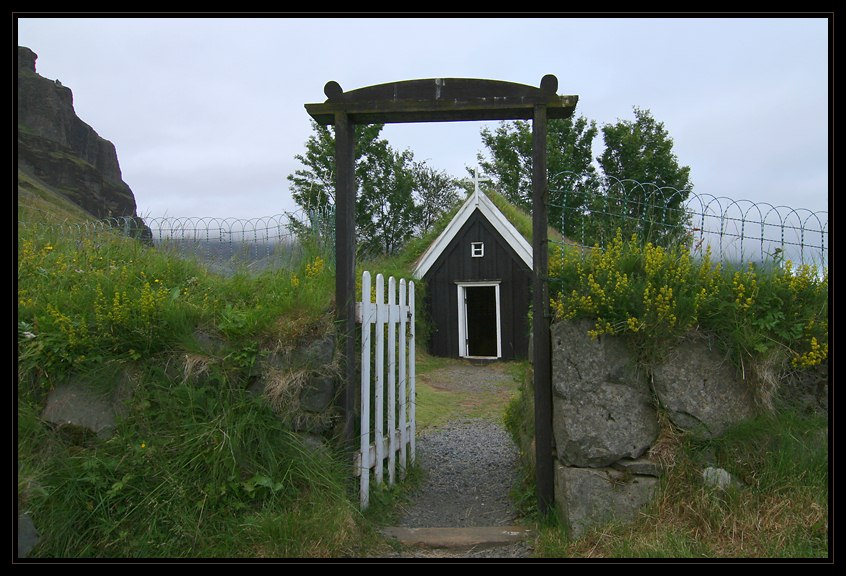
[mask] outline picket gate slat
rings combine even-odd
[[[384,302],[384,278],[382,274],[376,274],[376,300],[375,304],[376,310],[375,341],[375,379],[374,398],[375,402],[374,409],[374,440],[376,444],[375,481],[377,485],[383,483],[384,469],[384,417],[384,327],[387,321],[387,312]]]
[[[369,482],[371,462],[370,453],[370,356],[371,345],[370,338],[372,318],[370,298],[371,280],[369,272],[365,271],[362,278],[362,294],[367,296],[362,298],[361,308],[362,328],[362,343],[361,354],[360,423],[361,428],[359,458],[361,463],[358,469],[360,480],[360,505],[362,509],[367,509],[369,502]]]
[[[365,270],[362,277],[362,301],[356,304],[356,320],[361,322],[360,445],[354,456],[353,465],[354,475],[360,477],[360,505],[363,510],[368,508],[371,472],[376,487],[385,483],[384,467],[387,463],[387,483],[392,486],[396,481],[398,467],[401,480],[405,478],[409,466],[413,465],[415,457],[415,374],[414,283],[389,277],[386,294],[383,274],[376,274],[375,301],[371,292],[371,274]]]
[[[408,399],[407,403],[410,435],[409,436],[409,465],[414,465],[416,456],[416,351],[415,328],[416,324],[415,293],[414,281],[409,281],[408,294],[409,318],[409,340],[407,344],[409,361],[408,359]]]
[[[401,278],[399,288],[399,347],[398,370],[398,428],[400,432],[399,445],[399,458],[400,478],[405,480],[407,464],[406,459],[407,455],[406,444],[407,440],[406,427],[406,388],[407,384],[406,371],[406,333],[407,323],[406,280]]]
[[[389,278],[388,303],[389,312],[388,323],[388,343],[387,348],[388,352],[387,371],[387,425],[389,430],[394,431],[396,426],[396,324],[399,319],[396,304],[396,282],[393,276]],[[395,481],[396,455],[397,443],[391,433],[388,454],[388,466],[389,484],[393,485]]]

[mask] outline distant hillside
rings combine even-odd
[[[17,102],[17,118],[18,212],[32,210],[61,218],[80,218],[87,214],[96,218],[119,217],[137,217],[135,198],[129,186],[123,181],[114,145],[99,136],[93,128],[77,117],[73,107],[73,95],[70,89],[53,80],[42,77],[35,70],[36,53],[25,47],[18,47]]]
[[[18,168],[17,173],[17,216],[19,222],[80,222],[93,219],[93,215],[25,170]]]

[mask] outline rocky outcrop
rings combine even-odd
[[[711,438],[719,435],[729,427],[753,416],[755,412],[754,398],[749,387],[739,375],[738,371],[724,353],[719,352],[707,339],[697,336],[690,336],[678,344],[667,356],[665,360],[653,368],[653,386],[662,406],[666,408],[673,423],[698,438]]]
[[[658,420],[652,401],[646,372],[620,338],[606,337],[591,339],[587,334],[592,324],[586,322],[558,323],[552,326],[553,429],[558,459],[555,477],[555,501],[560,514],[569,528],[571,537],[580,537],[588,528],[613,520],[630,521],[652,497],[658,482],[658,467],[642,456],[658,437]]]
[[[40,540],[40,536],[29,514],[25,513],[18,516],[17,527],[17,554],[19,558],[23,558],[27,557],[33,548],[37,545]]]
[[[613,521],[627,522],[635,519],[640,509],[649,503],[654,496],[659,481],[657,477],[646,475],[628,475],[624,472],[611,468],[582,468],[562,466],[559,462],[556,466],[555,479],[556,502],[567,521],[570,538],[579,538],[590,528]]]
[[[554,422],[553,426],[559,461],[567,466],[598,467],[607,466],[623,458],[635,458],[646,452],[658,435],[657,417],[651,399],[645,371],[637,365],[636,359],[618,338],[591,339],[587,334],[590,323],[558,323],[552,327],[553,362]]]
[[[296,432],[320,436],[328,434],[339,420],[340,414],[336,401],[342,389],[339,385],[339,359],[334,329],[331,324],[313,326],[296,342],[264,351],[254,367],[253,379],[248,388],[253,393],[264,397],[279,417]]]
[[[75,378],[57,386],[49,393],[42,415],[42,419],[75,438],[82,439],[91,433],[102,439],[113,436],[117,418],[124,413],[126,404],[133,394],[129,374],[120,375],[117,382],[107,390],[97,390],[82,378]]]
[[[53,188],[96,217],[137,217],[135,198],[129,186],[123,181],[114,145],[97,134],[93,128],[78,118],[74,110],[72,91],[57,80],[49,80],[36,73],[35,64],[37,55],[27,47],[18,47],[17,104],[18,138],[18,167]]]
[[[552,326],[553,431],[556,445],[555,494],[556,506],[572,537],[578,538],[587,530],[611,521],[628,521],[634,519],[655,494],[661,472],[660,466],[646,456],[658,437],[659,427],[656,405],[664,408],[672,422],[695,437],[710,438],[720,434],[729,427],[755,415],[756,411],[753,395],[731,363],[701,336],[692,335],[682,341],[657,365],[642,365],[627,347],[623,337],[601,336],[594,340],[587,335],[592,322],[558,322]],[[735,482],[723,471],[708,469],[704,477],[706,482],[722,488]]]
[[[721,468],[713,467],[708,466],[703,470],[702,475],[704,485],[709,487],[716,488],[720,490],[726,490],[732,487],[738,487],[742,484],[727,471]]]

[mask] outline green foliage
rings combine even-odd
[[[617,226],[623,227],[624,237],[636,233],[640,238],[661,245],[667,245],[677,237],[676,229],[687,220],[683,205],[692,188],[689,166],[680,166],[673,149],[673,142],[663,124],[652,117],[650,111],[634,107],[635,121],[622,120],[602,127],[605,149],[597,159],[603,172],[604,190],[601,198],[595,198],[591,208],[592,212],[602,215],[596,222],[602,226],[604,220],[618,220],[605,228],[610,232]],[[601,231],[597,230],[589,236],[595,239],[599,237]]]
[[[72,239],[56,236],[49,229],[34,227],[20,228],[18,239],[17,297],[20,371],[33,371],[48,377],[83,368],[110,358],[154,353],[168,348],[177,336],[203,317],[202,303],[205,293],[196,288],[203,271],[188,263],[162,258],[133,240],[106,232]]]
[[[432,169],[423,162],[414,162],[411,150],[399,152],[392,149],[386,140],[379,137],[383,124],[355,125],[355,174],[358,191],[355,208],[356,230],[359,250],[364,257],[397,254],[411,237],[425,234],[434,221],[454,204],[457,197],[455,181],[444,172]],[[333,214],[335,203],[335,139],[331,128],[312,123],[314,134],[306,141],[306,154],[294,156],[305,166],[288,176],[292,195],[296,203],[310,214],[326,215]],[[295,231],[303,227],[293,222]]]
[[[595,168],[592,163],[592,143],[597,134],[595,122],[580,117],[550,120],[547,125],[547,157],[550,195],[549,208],[549,222],[564,235],[570,235],[581,226],[581,218],[590,200],[597,191],[598,182]],[[481,137],[491,159],[478,158],[484,171],[495,178],[495,186],[509,201],[519,208],[531,214],[532,200],[532,168],[533,146],[531,123],[523,121],[503,122],[492,132],[487,128],[482,128]]]
[[[265,401],[245,391],[261,348],[269,341],[280,348],[303,339],[331,308],[335,274],[317,247],[306,243],[299,267],[254,275],[216,276],[195,263],[170,257],[137,241],[106,232],[74,237],[57,233],[50,226],[28,225],[19,229],[17,294],[18,406],[18,499],[22,510],[30,512],[43,537],[32,557],[318,557],[360,555],[377,540],[352,499],[346,454],[306,448]],[[109,441],[84,435],[58,434],[39,418],[45,391],[71,375],[105,389],[112,387],[120,374],[128,375],[133,394]],[[213,334],[221,346],[212,348],[195,343],[195,330]]]
[[[717,335],[739,366],[748,358],[760,358],[768,354],[779,354],[796,368],[813,366],[826,359],[828,354],[828,281],[827,270],[820,276],[812,266],[803,266],[794,271],[789,261],[782,266],[756,266],[750,263],[744,270],[711,264],[709,248],[695,259],[682,244],[666,249],[648,242],[643,245],[636,235],[624,242],[620,230],[604,251],[597,246],[586,254],[564,250],[550,257],[550,276],[560,279],[561,287],[551,305],[557,319],[590,318],[595,322],[589,335],[596,337],[605,334],[627,334],[645,359],[654,359],[690,330],[700,329]]]
[[[621,180],[630,180],[653,183],[659,187],[669,187],[679,190],[685,190],[691,187],[689,176],[691,168],[678,165],[678,159],[673,151],[673,141],[663,123],[656,121],[648,110],[634,107],[635,121],[620,120],[616,123],[603,125],[602,130],[605,146],[604,152],[598,159],[604,176]]]
[[[412,155],[408,150],[402,153],[391,151],[386,142],[382,141],[385,152],[368,158],[361,164],[363,175],[356,203],[356,224],[359,249],[367,253],[394,255],[402,247],[417,223],[418,211],[413,200],[414,176],[411,169]]]
[[[296,435],[286,430],[267,404],[224,376],[211,385],[197,386],[188,382],[174,383],[151,362],[137,384],[127,415],[119,424],[116,435],[108,441],[78,445],[44,433],[44,424],[25,417],[21,429],[19,466],[40,472],[27,474],[30,483],[37,482],[39,491],[26,490],[26,503],[37,525],[45,527],[36,555],[40,557],[118,557],[309,556],[335,555],[354,548],[357,511],[346,495],[347,470],[333,457],[306,449]],[[268,539],[273,527],[256,519],[271,518],[290,527],[284,541]],[[310,534],[331,538],[318,544],[305,537]],[[329,533],[324,523],[341,530]]]
[[[634,233],[656,244],[667,245],[678,239],[680,226],[688,220],[683,203],[690,191],[689,167],[680,166],[672,149],[673,143],[662,123],[656,121],[647,110],[634,108],[635,119],[602,126],[605,148],[597,160],[602,171],[601,179],[593,163],[592,144],[597,134],[596,123],[582,117],[549,121],[547,129],[547,152],[549,192],[549,222],[563,235],[589,244],[595,242],[605,243],[617,227],[621,227],[626,237]],[[531,212],[532,200],[532,127],[527,121],[502,122],[496,130],[482,129],[481,134],[489,159],[479,156],[480,165],[494,178],[497,189],[518,208]]]
[[[331,304],[335,277],[322,255],[306,248],[304,261],[298,269],[267,272],[255,277],[240,273],[228,279],[215,276],[193,262],[173,258],[129,238],[110,232],[97,232],[75,238],[58,236],[51,228],[32,225],[19,229],[17,289],[19,375],[26,381],[33,375],[47,386],[73,372],[88,369],[115,359],[137,359],[163,352],[188,339],[196,326],[213,327],[224,336],[236,340],[272,331],[277,317],[295,310],[300,314],[322,315]]]
[[[460,201],[457,181],[445,172],[434,169],[423,162],[415,162],[412,166],[412,171],[414,182],[415,205],[417,206],[417,221],[415,225],[415,231],[418,236],[422,235],[429,231],[442,216],[453,208]]]
[[[335,206],[335,141],[333,129],[327,126],[322,126],[312,121],[313,134],[307,139],[305,155],[294,156],[304,167],[287,176],[292,196],[296,203],[306,210],[323,210],[328,206]],[[359,180],[364,174],[360,172],[363,159],[372,154],[382,154],[386,152],[385,142],[378,138],[383,126],[378,124],[356,125],[354,146],[356,166],[356,175]]]

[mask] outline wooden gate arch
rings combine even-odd
[[[439,78],[406,80],[370,86],[345,92],[337,82],[331,81],[324,86],[325,102],[305,104],[306,111],[319,125],[335,125],[336,271],[336,318],[342,331],[345,363],[344,430],[346,439],[352,448],[355,438],[356,374],[355,259],[355,219],[354,126],[358,124],[509,120],[531,120],[533,129],[533,322],[532,326],[535,404],[536,479],[539,510],[549,512],[553,503],[552,403],[547,270],[547,213],[548,195],[546,145],[547,119],[568,118],[574,113],[579,96],[557,96],[558,80],[554,75],[545,75],[537,87],[499,80],[463,78]]]

